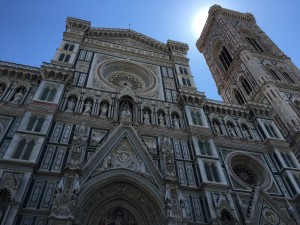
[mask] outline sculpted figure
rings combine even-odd
[[[176,115],[175,117],[174,115],[173,120],[173,126],[176,128],[180,128],[179,123],[179,121]]]
[[[73,111],[75,106],[75,101],[73,97],[71,97],[68,101],[67,105],[67,109],[65,110],[69,111]]]
[[[101,111],[100,115],[102,116],[106,116],[107,115],[108,107],[107,103],[105,102],[104,102],[101,107]]]
[[[147,109],[144,114],[144,122],[145,124],[149,124],[150,122],[150,117]]]
[[[85,105],[85,109],[83,113],[88,114],[90,114],[91,113],[92,105],[90,100],[88,100]]]
[[[14,96],[14,97],[12,101],[12,102],[16,103],[20,103],[20,102],[23,98],[24,94],[23,94],[22,90],[19,90]]]
[[[164,117],[162,114],[163,113],[160,113],[159,118],[159,125],[161,126],[165,126],[165,125],[164,122],[165,124]]]

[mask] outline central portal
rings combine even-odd
[[[99,224],[97,225],[138,225],[138,224],[134,216],[126,209],[120,206],[116,206],[118,207],[115,207],[106,212],[102,217]]]

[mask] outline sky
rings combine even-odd
[[[214,81],[202,55],[197,49],[195,44],[200,35],[201,31],[206,20],[209,7],[215,4],[221,5],[222,7],[242,12],[251,12],[255,17],[258,25],[293,62],[299,69],[300,63],[300,0],[275,1],[271,0],[183,0],[108,0],[47,0],[0,0],[0,25],[1,29],[0,36],[0,60],[38,67],[44,62],[50,62],[61,41],[65,26],[65,21],[67,16],[88,20],[92,22],[92,27],[117,28],[128,28],[128,24],[131,24],[131,29],[164,43],[169,39],[186,43],[189,45],[188,57],[190,61],[190,66],[198,91],[204,91],[207,97],[211,99],[220,100]]]

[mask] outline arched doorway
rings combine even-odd
[[[163,200],[164,198],[163,194],[152,184],[144,178],[141,179],[138,174],[128,171],[125,169],[121,172],[119,168],[103,173],[112,178],[107,177],[93,185],[90,185],[100,178],[96,177],[94,182],[91,180],[87,186],[79,196],[75,221],[83,225],[150,225],[154,224],[159,225],[163,225],[165,220],[165,208]],[[118,174],[117,176],[113,176],[113,174]]]

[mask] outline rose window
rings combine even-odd
[[[107,80],[112,84],[118,87],[122,88],[126,86],[128,86],[133,90],[140,90],[144,88],[145,88],[145,84],[142,79],[138,77],[128,73],[116,72],[111,74],[110,74]]]
[[[256,174],[248,167],[244,165],[240,164],[237,164],[232,167],[232,169],[233,171],[237,177],[247,184],[251,185],[253,186],[257,184],[257,179],[258,181]]]

